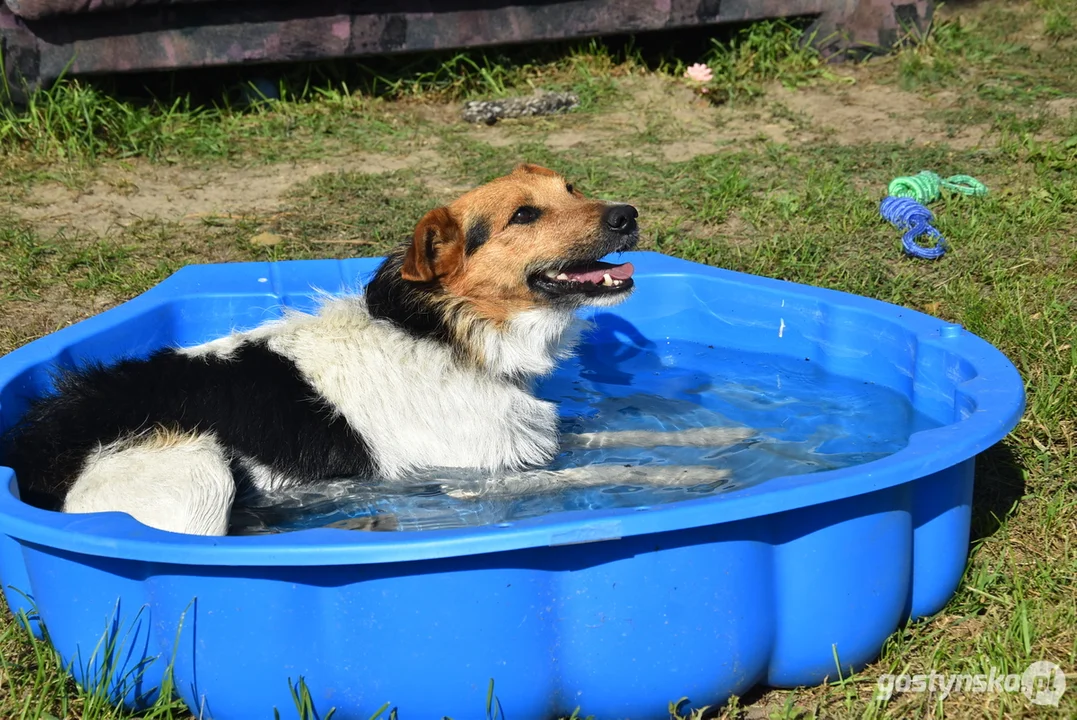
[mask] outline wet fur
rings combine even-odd
[[[150,526],[170,531],[214,535],[226,534],[231,508],[245,496],[338,477],[371,476],[392,480],[425,468],[463,468],[488,472],[495,491],[533,491],[569,483],[593,484],[610,474],[577,469],[559,474],[541,470],[559,449],[557,407],[530,394],[531,383],[572,352],[582,331],[574,311],[582,305],[618,303],[631,291],[597,287],[575,295],[544,292],[534,280],[544,271],[634,247],[637,237],[634,208],[586,199],[560,176],[544,167],[526,165],[428,214],[417,224],[413,238],[387,257],[361,296],[328,298],[314,314],[287,313],[283,319],[192,348],[174,348],[107,366],[92,365],[58,375],[55,393],[37,401],[4,440],[3,461],[15,469],[23,499],[39,506],[69,512],[123,511]],[[682,482],[690,475],[673,469],[651,479],[657,482]],[[615,436],[574,438],[578,444],[618,444]]]

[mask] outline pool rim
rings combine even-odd
[[[901,325],[921,343],[938,344],[975,367],[975,376],[954,386],[975,403],[976,411],[963,420],[914,433],[905,448],[879,460],[842,469],[774,478],[760,484],[702,498],[650,507],[560,512],[505,524],[433,530],[373,533],[327,528],[307,529],[272,535],[211,537],[185,535],[149,528],[123,513],[66,514],[38,509],[18,500],[13,470],[0,465],[0,530],[23,543],[102,557],[184,565],[219,566],[320,566],[417,561],[609,540],[734,522],[855,497],[924,478],[979,455],[1006,436],[1023,415],[1025,404],[1024,383],[1013,363],[993,345],[958,326],[901,306],[849,293],[731,271],[650,252],[624,253],[635,264],[637,278],[699,274],[730,283],[786,292],[827,304],[866,310]],[[0,389],[30,366],[51,359],[61,349],[114,324],[193,294],[180,291],[182,282],[208,268],[224,268],[253,278],[267,274],[267,266],[332,262],[376,266],[380,257],[339,261],[312,260],[194,265],[185,267],[146,292],[118,306],[32,342],[0,358]]]

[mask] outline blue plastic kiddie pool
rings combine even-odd
[[[651,253],[631,253],[638,289],[624,305],[594,312],[595,336],[540,392],[564,397],[580,381],[626,399],[639,387],[688,399],[711,397],[696,386],[663,390],[667,378],[709,376],[712,386],[735,381],[740,358],[768,358],[777,371],[752,375],[758,385],[812,372],[899,398],[917,419],[898,445],[854,463],[738,484],[671,502],[593,504],[510,519],[404,532],[357,532],[320,528],[249,536],[193,537],[149,529],[123,514],[63,515],[22,504],[10,469],[0,467],[0,573],[10,608],[38,618],[80,684],[104,688],[132,706],[151,702],[166,677],[197,716],[222,720],[298,716],[293,694],[309,698],[320,718],[367,720],[388,702],[403,720],[484,715],[490,683],[506,717],[544,719],[580,710],[599,718],[666,718],[668,702],[687,696],[695,706],[719,703],[760,683],[781,687],[812,685],[865,666],[902,621],[937,613],[956,589],[967,559],[975,457],[1009,433],[1024,410],[1023,384],[1013,365],[994,348],[961,328],[907,309],[846,294],[725,271]],[[280,315],[280,305],[311,309],[312,287],[332,291],[359,288],[377,259],[192,266],[124,305],[35,341],[0,360],[0,419],[6,429],[19,418],[29,399],[47,390],[52,367],[148,353],[164,345],[193,345]],[[888,404],[860,415],[887,419],[893,412]],[[746,407],[752,405],[755,385],[740,383]],[[585,416],[589,401],[584,397],[565,407]],[[727,396],[721,412],[733,417],[740,407]],[[846,441],[876,431],[846,427]],[[780,430],[795,433],[797,410]]]

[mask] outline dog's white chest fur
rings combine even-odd
[[[371,319],[361,298],[346,298],[328,301],[316,316],[291,316],[282,322],[253,331],[252,335],[268,337],[268,347],[292,360],[307,380],[365,439],[381,474],[391,480],[419,468],[443,467],[472,468],[494,471],[540,465],[550,462],[558,447],[557,406],[531,396],[525,383],[529,379],[552,370],[579,337],[579,323],[571,313],[555,311],[524,312],[501,330],[490,330],[485,338],[486,370],[458,362],[446,344],[414,337],[386,322]],[[217,350],[207,345],[190,352]],[[226,354],[232,342],[218,345]]]

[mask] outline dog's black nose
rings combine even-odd
[[[623,234],[628,234],[636,230],[637,226],[636,219],[639,215],[635,207],[628,205],[617,205],[608,209],[604,215],[604,221],[606,225],[611,231]]]

